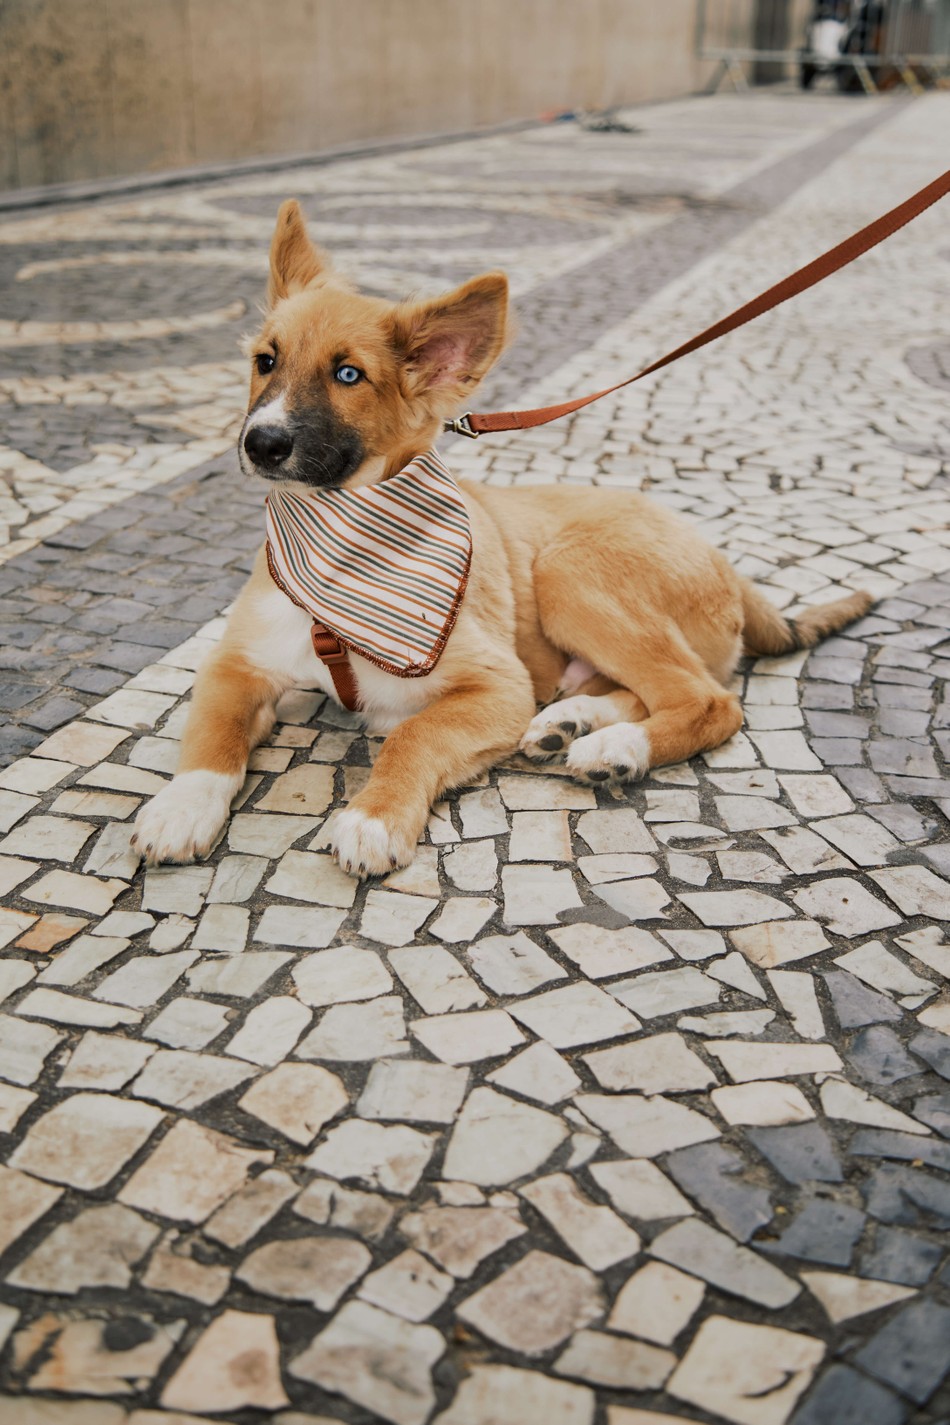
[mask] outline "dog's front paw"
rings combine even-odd
[[[373,876],[387,875],[396,869],[410,864],[414,856],[417,837],[393,824],[389,818],[374,817],[352,805],[335,816],[330,832],[330,844],[333,856],[344,871],[361,879]]]
[[[650,748],[648,735],[641,726],[635,723],[618,723],[581,737],[572,743],[567,756],[567,769],[579,780],[594,784],[618,784],[638,780],[650,767]]]
[[[552,704],[540,711],[531,721],[521,741],[519,749],[529,759],[539,762],[548,762],[563,759],[574,739],[582,737],[590,731],[592,724],[594,699],[585,695],[578,695]]]
[[[207,771],[192,771],[178,775],[138,813],[131,844],[149,866],[165,862],[188,862],[208,853],[228,818],[231,800],[243,781],[243,777]]]

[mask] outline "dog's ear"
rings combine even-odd
[[[427,302],[397,307],[392,316],[395,343],[402,362],[405,386],[411,397],[429,394],[450,400],[461,399],[485,376],[505,347],[508,313],[508,286],[506,277],[500,273],[490,273],[473,279],[442,297]]]
[[[287,200],[280,207],[270,250],[270,273],[267,296],[269,307],[273,307],[277,301],[302,290],[324,275],[329,265],[328,257],[313,244],[308,235],[303,215],[297,200]]]

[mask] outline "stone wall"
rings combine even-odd
[[[304,154],[377,138],[461,131],[583,106],[596,107],[682,95],[698,88],[712,67],[694,59],[695,0],[449,0],[106,0],[5,0],[0,6],[0,188],[20,188],[280,155]]]

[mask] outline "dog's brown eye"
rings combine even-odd
[[[258,374],[263,376],[270,373],[274,368],[276,361],[275,356],[270,353],[258,353],[255,358],[256,366]]]

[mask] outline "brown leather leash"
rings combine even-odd
[[[729,333],[819,283],[892,235],[950,192],[950,174],[949,170],[908,199],[730,314],[629,378],[587,396],[545,407],[519,411],[487,413],[467,413],[456,419],[445,422],[445,429],[474,439],[484,433],[525,429],[548,423],[578,410],[653,373]]]

